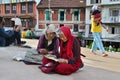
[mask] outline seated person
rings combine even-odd
[[[80,54],[81,54],[79,41],[73,36],[72,35],[69,27],[62,26],[60,29],[60,30],[59,34],[58,34],[61,41],[59,42],[61,42],[60,45],[60,59],[58,60],[58,64],[59,63],[55,69],[55,73],[56,72],[63,75],[68,75],[72,73],[77,71],[79,69],[83,67],[83,63],[81,59]]]
[[[28,39],[32,39],[33,35],[31,29],[29,28],[26,32],[26,38]]]
[[[32,58],[30,60],[29,62],[31,65],[33,61],[35,64],[36,63],[38,63],[38,60],[39,62],[42,61],[44,62],[42,62],[43,64],[41,65],[45,65],[46,63],[46,58],[43,58],[43,55],[50,54],[57,56],[58,56],[58,50],[59,44],[59,40],[56,36],[55,27],[54,25],[50,24],[47,29],[46,28],[45,35],[44,33],[41,37],[40,35],[39,41],[37,47],[36,51],[37,49],[37,54],[36,52],[34,53],[30,53],[26,54],[25,58],[30,57],[28,58]],[[39,59],[38,58],[36,62],[36,59],[35,58],[34,60],[35,56],[39,57]],[[32,61],[31,63],[30,61]]]
[[[46,28],[45,34],[44,34],[40,37],[39,42],[37,47],[37,51],[41,54],[52,54],[58,57],[59,53],[58,55],[59,40],[56,35],[55,26],[53,24],[49,24],[51,25],[48,25],[47,30]],[[47,58],[43,57],[42,62],[42,66],[46,65],[48,62],[47,63]]]
[[[5,31],[2,24],[3,22],[3,17],[0,17],[0,46],[3,47],[7,46],[11,44],[12,44],[13,40],[14,42],[13,35],[14,35],[13,31],[9,30],[10,31]]]
[[[76,38],[72,36],[70,29],[70,28],[63,26],[61,26],[58,34],[60,39],[60,54],[58,59],[55,63],[55,61],[51,61],[50,59],[44,61],[45,64],[45,62],[48,63],[44,66],[48,66],[48,65],[52,66],[56,66],[50,70],[49,67],[47,71],[46,67],[45,69],[43,65],[43,67],[41,67],[41,70],[46,73],[51,72],[49,71],[54,72],[55,72],[59,74],[66,75],[70,75],[70,74],[75,72],[81,68],[83,67],[83,63],[80,56],[81,52],[80,51],[80,46],[79,42]]]
[[[51,24],[47,27],[47,31],[46,29],[44,36],[43,34],[39,39],[39,42],[37,47],[37,51],[42,54],[53,53],[54,54],[58,52],[59,43],[59,39],[56,37],[55,26],[52,24]]]
[[[25,29],[27,28],[23,29],[21,37],[24,38],[26,38],[26,33],[27,29]]]

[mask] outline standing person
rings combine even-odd
[[[101,52],[102,52],[104,58],[105,57],[109,55],[105,53],[105,48],[104,50],[103,44],[101,38],[102,27],[104,27],[108,33],[108,29],[106,28],[105,27],[101,22],[101,20],[98,24],[98,20],[97,22],[95,18],[91,16],[91,23],[92,27],[91,25],[91,31],[93,35],[94,38],[92,46],[91,53],[96,54],[95,52],[97,49],[98,47]]]
[[[97,25],[102,24],[101,19],[102,19],[101,14],[100,7],[97,5],[93,5],[91,12],[91,16],[97,24]]]
[[[17,16],[16,18],[12,18],[11,21],[13,21],[14,25],[13,23],[14,36],[15,40],[15,45],[20,46],[21,46],[21,32],[22,26],[21,21]]]

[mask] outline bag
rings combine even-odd
[[[49,73],[53,71],[55,69],[56,65],[54,62],[50,62],[45,65],[41,67],[41,71],[45,73]]]

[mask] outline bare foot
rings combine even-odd
[[[105,57],[109,55],[108,54],[105,53],[101,56]]]
[[[97,54],[93,51],[90,52],[90,53],[95,55]]]

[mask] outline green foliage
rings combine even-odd
[[[118,47],[117,52],[120,52],[120,48],[119,49]]]
[[[82,37],[82,36],[79,32],[77,36],[80,40]]]
[[[105,46],[107,47],[104,47],[106,51],[109,51],[109,47]]]
[[[92,46],[92,41],[88,46],[88,48],[90,48],[91,50]]]

